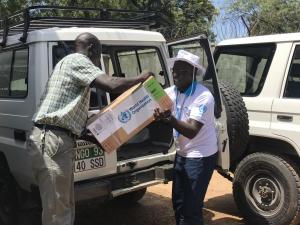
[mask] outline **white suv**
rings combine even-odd
[[[206,83],[214,94],[216,105],[215,111],[220,147],[218,169],[225,173],[229,171],[230,162],[229,150],[236,151],[245,147],[248,140],[248,122],[246,110],[241,96],[227,85],[219,84],[216,75],[214,62],[207,37],[199,36],[191,39],[180,41],[167,45],[162,33],[140,30],[153,27],[155,23],[148,19],[157,16],[152,12],[134,12],[123,10],[111,10],[85,9],[62,7],[40,6],[28,8],[23,12],[3,20],[2,39],[0,54],[0,224],[11,225],[17,223],[16,210],[34,207],[39,201],[39,192],[30,168],[31,160],[26,148],[26,134],[32,127],[32,117],[37,108],[42,93],[55,65],[62,57],[73,52],[75,39],[80,33],[89,32],[97,36],[102,43],[101,67],[108,75],[113,76],[125,77],[136,75],[146,69],[154,72],[157,79],[164,88],[173,84],[172,77],[169,69],[166,65],[166,59],[180,49],[185,48],[200,54],[208,67],[205,77]],[[164,123],[154,122],[118,150],[109,154],[105,152],[97,145],[78,139],[75,150],[75,163],[74,167],[75,181],[75,196],[76,202],[122,197],[128,203],[142,198],[148,186],[167,182],[172,180],[172,171],[175,152],[173,142],[172,129]],[[91,90],[90,115],[96,113],[118,96],[96,89]],[[230,131],[228,136],[227,129],[227,124]],[[240,134],[244,136],[240,142]],[[112,19],[115,13],[117,19]],[[231,107],[231,103],[238,103]]]
[[[281,225],[296,224],[300,209],[300,79],[300,33],[263,36],[226,40],[219,43],[215,51],[216,66],[219,80],[229,81],[242,95],[249,114],[250,138],[247,149],[239,160],[232,166],[235,173],[233,187],[233,194],[238,207],[250,224],[264,225],[268,224]]]

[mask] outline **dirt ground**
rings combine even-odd
[[[171,201],[171,183],[164,185],[159,185],[149,188],[144,198],[137,203],[131,206],[125,206],[113,202],[102,205],[93,205],[83,208],[78,209],[76,213],[76,225],[175,225]],[[231,183],[215,172],[208,190],[205,201],[204,217],[206,225],[241,225],[245,224],[236,207],[231,192]]]

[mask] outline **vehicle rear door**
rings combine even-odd
[[[188,51],[199,56],[202,61],[202,65],[206,68],[206,74],[202,77],[196,77],[199,82],[205,81],[209,81],[212,83],[215,101],[216,106],[215,109],[215,115],[219,129],[219,149],[218,166],[225,170],[228,170],[230,166],[230,161],[229,142],[226,123],[226,112],[222,101],[220,92],[218,84],[218,80],[215,67],[214,59],[211,52],[211,46],[207,38],[203,36],[195,36],[197,37],[190,38],[183,40],[167,43],[168,48],[170,57],[175,57],[180,49],[183,49]]]

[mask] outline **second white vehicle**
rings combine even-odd
[[[251,37],[227,40],[220,42],[217,47],[215,53],[216,66],[219,80],[230,82],[243,96],[249,114],[250,138],[247,149],[239,160],[231,166],[234,173],[233,194],[238,207],[244,216],[251,224],[260,225],[286,225],[299,223],[300,199],[300,33],[285,34]]]

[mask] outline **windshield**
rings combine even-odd
[[[259,94],[264,84],[265,78],[272,60],[275,48],[275,44],[265,44],[261,45],[254,45],[234,46],[230,46],[218,47],[215,54],[216,62],[216,67],[218,79],[229,82],[244,96],[254,96]]]

